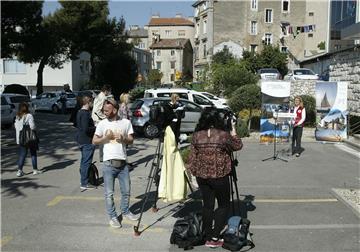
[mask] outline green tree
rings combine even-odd
[[[255,84],[250,84],[239,87],[234,93],[229,100],[229,105],[233,111],[239,112],[243,109],[247,109],[250,111],[249,115],[249,119],[247,123],[248,127],[249,128],[251,124],[251,120],[253,116],[253,110],[257,109],[256,110],[261,108],[261,90],[259,86]]]
[[[147,78],[147,85],[153,87],[157,87],[161,85],[161,80],[164,74],[157,69],[153,69],[151,70],[150,70],[148,75]]]
[[[28,36],[37,33],[39,27],[42,21],[42,11],[43,1],[1,1],[1,58],[11,58],[17,54],[18,48],[21,45],[26,41]]]
[[[232,62],[234,62],[236,60],[234,56],[229,50],[227,47],[224,47],[223,50],[218,52],[212,56],[212,62],[216,64],[226,64]]]

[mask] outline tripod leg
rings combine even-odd
[[[192,187],[188,177],[186,173],[186,171],[184,171],[184,173],[185,179],[188,185],[191,192],[192,194],[194,191]]]
[[[159,168],[159,162],[161,142],[161,138],[159,138],[159,141],[156,150],[155,155],[153,159],[152,165],[148,176],[148,181],[144,195],[145,196],[144,199],[143,203],[141,207],[140,214],[137,225],[135,226],[134,227],[135,235],[140,235],[139,228],[144,210],[145,206],[148,201],[150,190],[155,177],[157,176]],[[156,201],[157,199],[157,194],[156,196]]]

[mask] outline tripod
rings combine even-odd
[[[274,142],[273,156],[264,159],[261,161],[274,160],[278,159],[285,162],[287,162],[289,161],[278,156],[279,154],[276,149],[277,141],[276,142],[277,138],[276,134],[277,128],[277,120],[278,116],[276,116],[278,115],[274,116],[275,121],[274,126],[274,133],[273,144]]]
[[[232,209],[233,215],[235,215],[235,211],[234,192],[234,188],[235,186],[235,190],[238,204],[238,209],[240,212],[240,201],[238,188],[237,183],[237,176],[236,169],[235,169],[238,164],[238,160],[234,158],[234,156],[232,152],[231,154],[231,176],[229,176],[230,180],[231,199],[232,201]]]
[[[152,163],[150,171],[148,176],[148,180],[144,195],[144,199],[143,203],[141,207],[140,214],[137,225],[135,226],[134,227],[135,236],[140,236],[141,232],[145,230],[139,231],[139,228],[144,211],[146,205],[149,199],[151,187],[154,181],[156,186],[155,198],[154,202],[152,206],[152,210],[153,212],[157,212],[158,210],[157,206],[158,194],[160,178],[161,165],[164,140],[165,129],[163,129],[160,134],[159,137],[158,142]],[[190,182],[186,174],[185,175],[184,173],[185,179],[190,189],[191,193],[193,193],[193,190],[191,186]]]

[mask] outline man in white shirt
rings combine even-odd
[[[118,114],[119,105],[117,103],[114,99],[110,98],[105,100],[103,107],[103,112],[106,118],[98,123],[93,140],[93,144],[104,144],[103,168],[103,172],[105,195],[105,199],[106,209],[110,219],[109,223],[111,227],[117,228],[121,227],[115,207],[114,202],[114,186],[116,177],[119,181],[121,194],[121,201],[120,205],[122,216],[131,220],[136,220],[139,218],[129,211],[130,191],[130,182],[129,169],[125,159],[127,159],[126,146],[133,143],[133,129],[129,119],[119,119]]]
[[[104,85],[101,90],[101,91],[95,98],[93,104],[92,114],[91,116],[94,122],[95,126],[97,126],[101,120],[105,119],[106,117],[103,112],[103,106],[104,102],[107,98],[112,97],[111,92],[111,87],[108,85]],[[101,163],[103,160],[103,145],[100,145],[99,148],[99,157]]]

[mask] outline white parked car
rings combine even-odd
[[[19,106],[22,102],[24,102],[28,103],[30,112],[31,113],[33,114],[35,111],[34,106],[31,101],[29,96],[21,94],[11,93],[2,93],[1,96],[2,96],[6,99],[7,103],[11,106],[13,110],[17,113]]]
[[[75,94],[71,93],[57,92],[45,92],[40,95],[35,98],[37,99],[33,99],[33,106],[34,106],[36,110],[42,110],[51,111],[54,113],[58,113],[61,111],[62,105],[60,98],[63,96],[67,97],[66,98],[66,107],[67,109],[71,109],[75,108],[76,102],[76,98]]]
[[[221,98],[214,95],[210,93],[206,92],[201,92],[201,94],[202,94],[208,98],[215,104],[219,104],[221,107],[221,105],[226,106],[228,106],[227,101],[225,98]]]
[[[319,80],[319,78],[318,74],[315,74],[312,70],[304,68],[300,68],[298,69],[294,69],[290,71],[289,72],[286,76],[285,74],[284,80]]]
[[[2,95],[1,96],[1,127],[4,128],[10,128],[14,122],[16,114],[16,112],[14,108],[7,102],[6,98]]]
[[[258,70],[258,74],[262,80],[277,79],[281,79],[281,75],[279,71],[277,69],[273,68],[263,68]]]

